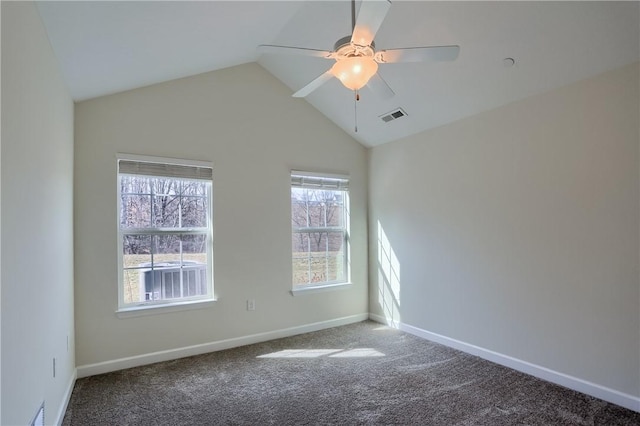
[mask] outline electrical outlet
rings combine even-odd
[[[254,299],[251,299],[247,300],[247,310],[250,311],[254,311],[255,309],[255,301]]]

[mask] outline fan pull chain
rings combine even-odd
[[[355,91],[354,104],[354,117],[355,127],[354,129],[356,134],[358,132],[358,128],[357,111],[357,102],[360,100],[359,93],[356,89]]]

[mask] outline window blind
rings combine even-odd
[[[328,176],[321,176],[313,174],[306,174],[302,172],[291,172],[291,183],[292,187],[297,187],[313,189],[323,189],[342,190],[346,191],[349,187],[349,181],[348,177]]]
[[[212,168],[208,167],[173,164],[127,160],[118,160],[118,172],[121,174],[127,174],[151,176],[158,176],[176,178],[212,181]]]

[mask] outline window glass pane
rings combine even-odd
[[[299,285],[300,284],[305,284],[309,282],[309,275],[310,267],[308,247],[309,239],[308,235],[305,233],[293,233],[292,243],[293,251],[292,257],[293,275],[293,284]]]
[[[180,279],[179,272],[166,271],[162,271],[163,289],[163,298],[168,299],[173,298],[177,298],[181,297],[180,288]]]
[[[326,226],[325,219],[326,207],[325,203],[321,201],[311,200],[308,205],[309,222],[309,226],[314,227],[322,227]]]
[[[181,181],[176,179],[166,178],[151,178],[149,179],[153,194],[158,195],[165,195],[169,196],[174,195],[179,195],[181,190]]]
[[[316,227],[326,226],[325,216],[326,210],[326,198],[330,191],[318,190],[303,188],[293,188],[292,192],[295,192],[295,198],[299,210],[297,215],[300,219],[301,226]]]
[[[180,273],[176,271],[166,275],[170,275],[173,283],[173,292],[176,298],[177,297],[181,297],[181,292]]]
[[[292,188],[292,225],[294,228],[309,227],[344,226],[344,191],[324,190],[319,190],[304,188]]]
[[[344,205],[344,192],[340,191],[332,191],[332,198],[327,200],[327,205],[326,209],[327,215],[327,226],[340,227],[344,227],[345,225],[344,220],[345,216]]]
[[[162,287],[162,272],[152,269],[139,270],[140,289],[141,295],[141,300],[146,301],[159,300],[163,298]]]
[[[327,272],[328,268],[328,260],[324,252],[310,252],[310,283],[318,283],[322,282],[329,281]]]
[[[333,253],[343,253],[344,237],[344,231],[332,231],[334,232],[329,232],[325,235],[327,246],[327,251]]]
[[[329,232],[327,235],[327,243],[328,247],[327,252],[327,272],[329,281],[342,281],[346,280],[345,262],[344,239],[344,232]]]
[[[128,304],[133,303],[137,303],[145,299],[140,299],[140,287],[139,270],[135,269],[136,270],[123,270],[123,282],[124,302]]]
[[[301,285],[309,283],[309,273],[310,261],[306,255],[303,257],[294,255],[293,260],[293,285]]]
[[[207,269],[203,269],[205,268],[199,270],[199,294],[207,294]]]
[[[192,260],[197,261],[202,263],[206,263],[206,254],[207,248],[206,235],[201,234],[199,235],[182,235],[182,246],[185,260]]]
[[[120,176],[120,183],[121,200],[120,223],[122,228],[140,228],[149,227],[151,223],[151,198],[150,193],[151,189],[148,178],[131,176]]]
[[[309,238],[309,250],[312,252],[325,252],[327,245],[328,240],[327,239],[327,232],[313,232],[308,234]]]
[[[151,258],[151,236],[147,235],[125,235],[123,239],[123,267],[128,268],[146,266],[150,266]]]
[[[292,228],[300,228],[309,226],[308,223],[308,210],[307,201],[304,200],[304,194],[301,188],[292,188]]]
[[[309,238],[307,233],[301,232],[293,232],[292,235],[292,248],[294,257],[303,255],[305,258],[307,255],[309,243]]]
[[[183,260],[184,270],[190,272],[185,276],[189,278],[189,289],[190,295],[199,295],[207,293],[206,283],[207,277],[207,244],[206,235],[182,235]]]
[[[179,227],[179,223],[180,217],[179,210],[180,199],[179,195],[180,189],[180,181],[173,179],[164,179],[158,178],[151,180],[153,189],[152,208],[152,223],[154,227],[165,228],[175,228]]]
[[[120,224],[122,228],[146,228],[150,227],[151,221],[151,209],[150,205],[151,195],[133,195],[121,194],[121,205]]]
[[[164,268],[179,267],[181,262],[181,244],[179,235],[156,235],[153,237],[154,245],[153,249],[154,255],[154,269]]]
[[[346,277],[344,243],[344,231],[331,232],[293,233],[292,238],[293,284],[318,283],[328,281],[344,281]]]
[[[185,286],[185,290],[188,296],[193,296],[198,295],[197,289],[196,276],[196,270],[189,269],[184,271],[183,275],[184,275]]]
[[[181,195],[186,196],[194,196],[207,197],[207,190],[210,185],[208,182],[198,181],[182,181]]]
[[[150,194],[151,192],[150,179],[146,177],[138,176],[120,176],[121,194]]]
[[[207,227],[207,199],[199,196],[183,196],[180,201],[181,203],[182,223],[182,227]]]

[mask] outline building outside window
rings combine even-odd
[[[296,289],[349,282],[349,180],[347,176],[335,175],[323,175],[314,173],[293,171],[291,175],[292,260],[293,288]]]
[[[119,308],[131,308],[150,305],[169,305],[183,302],[213,299],[212,248],[212,169],[209,163],[133,156],[124,156],[118,159],[118,208],[119,224],[118,229],[119,251]]]

